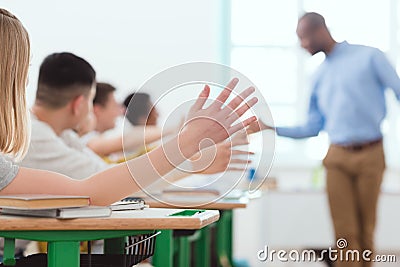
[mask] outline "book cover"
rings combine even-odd
[[[18,194],[16,195],[0,195],[0,207],[5,208],[11,208],[18,209],[16,208],[25,209],[49,209],[53,208],[76,207],[82,207],[90,205],[90,200],[88,196],[57,195],[33,194]]]
[[[111,215],[111,208],[103,206],[86,206],[88,207],[68,208],[42,209],[23,209],[3,208],[1,211],[2,214],[7,215],[30,216],[33,217],[43,217],[63,219],[81,218],[98,217],[107,217]]]

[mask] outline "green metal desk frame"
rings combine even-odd
[[[195,245],[196,261],[196,266],[201,267],[206,267],[210,266],[210,229],[213,225],[213,224],[196,231],[193,235],[173,238],[173,230],[162,231],[162,232],[157,238],[155,252],[152,263],[156,267],[174,267],[172,266],[185,267],[190,266],[191,254],[190,246],[193,241]]]
[[[194,235],[173,238],[173,230],[163,230],[161,234],[157,237],[155,252],[152,263],[154,267],[171,267],[175,266],[180,267],[185,267],[190,266],[191,255],[190,246],[193,241],[195,246],[196,267],[208,267],[211,263],[214,260],[217,266],[234,266],[232,254],[232,246],[233,234],[232,230],[233,210],[224,210],[220,212],[220,219],[215,223],[196,231]],[[217,258],[215,259],[211,259],[211,229],[216,226],[216,235],[215,239],[217,252]]]
[[[0,236],[5,238],[3,264],[7,266],[14,266],[16,262],[14,258],[15,243],[15,239],[23,239],[37,241],[44,241],[48,242],[48,267],[79,267],[80,263],[80,241],[105,239],[105,253],[124,253],[125,236],[128,236],[154,232],[150,230],[76,230],[54,231],[38,230],[40,231],[0,231]]]
[[[232,253],[233,249],[232,247],[233,241],[233,210],[224,210],[220,212],[220,218],[216,225],[217,229],[216,234],[216,242],[218,262],[218,266],[234,266]]]

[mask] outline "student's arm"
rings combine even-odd
[[[189,112],[186,126],[177,136],[161,146],[142,156],[93,175],[85,180],[77,181],[56,173],[25,168],[21,168],[10,184],[0,191],[1,194],[33,193],[52,194],[85,195],[90,196],[92,205],[108,205],[138,191],[140,187],[148,185],[156,181],[162,176],[169,172],[184,161],[200,151],[203,140],[211,140],[215,143],[220,143],[234,133],[250,124],[256,117],[251,117],[240,123],[235,123],[245,112],[257,102],[257,98],[253,98],[241,106],[243,100],[254,92],[254,88],[249,88],[236,97],[224,107],[222,106],[231,94],[231,89],[239,82],[235,78],[209,107],[202,109],[208,97],[210,88],[206,86]]]
[[[87,147],[91,149],[93,151],[98,155],[102,157],[107,156],[113,153],[120,152],[123,150],[123,140],[122,136],[108,137],[102,136],[104,135],[100,135],[92,138],[87,142]],[[129,147],[133,149],[139,146],[142,141],[138,139],[134,138],[130,139],[131,143]]]
[[[124,134],[125,138],[123,136],[107,137],[103,135],[96,136],[89,140],[87,146],[97,154],[100,156],[107,156],[113,153],[120,152],[124,150],[133,150],[138,148],[144,145],[152,143],[159,140],[163,136],[179,132],[177,130],[169,129],[165,131],[156,126],[136,126],[131,129],[127,130]]]

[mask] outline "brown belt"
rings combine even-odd
[[[333,145],[349,151],[360,151],[366,148],[373,146],[382,142],[382,138],[379,139],[363,143],[354,144],[348,145],[341,145],[335,144]]]

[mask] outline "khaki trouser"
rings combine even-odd
[[[344,259],[347,251],[350,259],[352,258],[349,250],[359,250],[360,261],[341,261],[338,259],[335,263],[335,267],[368,267],[373,264],[362,260],[362,253],[365,249],[373,251],[374,246],[373,242],[376,217],[377,204],[382,180],[385,167],[385,162],[382,142],[374,145],[358,151],[350,151],[338,146],[331,145],[323,162],[326,169],[327,177],[327,189],[329,200],[331,215],[335,231],[336,239],[344,238],[347,242],[347,248],[342,250]],[[369,256],[372,260],[373,255]],[[338,250],[338,257],[340,250]]]

